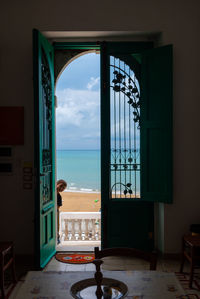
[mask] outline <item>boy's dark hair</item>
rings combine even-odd
[[[64,185],[66,189],[67,185],[67,182],[65,180],[61,179],[57,181],[57,185],[60,184]]]

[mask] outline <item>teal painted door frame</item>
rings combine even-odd
[[[33,70],[34,92],[34,98],[35,138],[34,142],[35,146],[35,157],[34,161],[35,175],[35,245],[35,265],[37,269],[45,268],[44,267],[55,253],[56,251],[55,210],[55,154],[54,150],[55,146],[54,126],[55,128],[54,105],[54,66],[53,57],[54,51],[51,45],[39,31],[34,29],[33,32]]]

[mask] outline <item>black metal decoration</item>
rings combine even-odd
[[[126,185],[120,182],[115,183],[112,187],[112,191],[113,189],[116,185],[120,185],[124,187],[124,192],[123,190],[124,195],[130,194],[134,193],[133,192],[131,188],[132,183],[131,185],[131,183],[127,183]]]
[[[51,151],[48,149],[43,149],[42,154],[42,159],[43,171],[44,173],[50,171],[51,171]]]
[[[52,88],[51,75],[48,61],[45,53],[42,49],[41,78],[42,76],[42,108],[41,110],[43,123],[42,125],[43,135],[41,147],[42,147],[42,169],[41,180],[43,188],[42,195],[43,193],[43,201],[45,204],[51,200],[51,195],[49,186],[51,185],[52,179],[51,175],[52,169],[51,165],[52,163],[52,151],[51,147],[52,141],[52,114]]]
[[[111,161],[110,165],[111,175],[111,198],[140,198],[140,90],[139,83],[132,68],[120,59],[112,56],[110,58],[110,88],[111,122]]]
[[[140,125],[140,117],[139,110],[140,104],[139,95],[139,91],[137,86],[133,79],[131,78],[130,74],[127,74],[126,71],[114,65],[110,66],[115,68],[114,72],[113,70],[114,78],[112,81],[113,85],[111,85],[111,86],[115,92],[122,92],[128,99],[127,103],[132,106],[134,118],[133,117],[134,122],[138,123],[138,129]]]
[[[45,53],[43,51],[42,56],[42,81],[43,93],[43,97],[45,101],[46,109],[46,120],[47,120],[49,125],[48,126],[51,131],[52,112],[51,114],[52,98],[52,91],[51,76],[49,66]]]

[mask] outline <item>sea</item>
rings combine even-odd
[[[101,185],[100,174],[100,150],[57,150],[56,153],[57,179],[63,179],[67,182],[68,186],[66,191],[75,192],[82,192],[89,193],[100,192]]]
[[[100,163],[100,150],[56,150],[56,162],[57,176],[57,180],[64,179],[67,183],[67,187],[66,192],[70,192],[93,193],[101,191],[101,186]],[[126,183],[131,182],[133,191],[139,194],[140,186],[140,178],[138,172],[135,179],[132,175],[131,181],[128,176],[126,179]],[[119,191],[120,186],[118,184],[113,191]],[[134,191],[133,187],[135,184],[136,190]],[[125,182],[124,176],[121,181]],[[116,181],[120,181],[119,176]],[[111,185],[115,184],[113,182]]]

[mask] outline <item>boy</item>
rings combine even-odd
[[[56,186],[57,190],[57,231],[58,245],[60,242],[59,227],[59,210],[62,205],[62,198],[60,194],[60,192],[63,192],[67,187],[67,182],[61,179],[57,181],[57,188]]]

